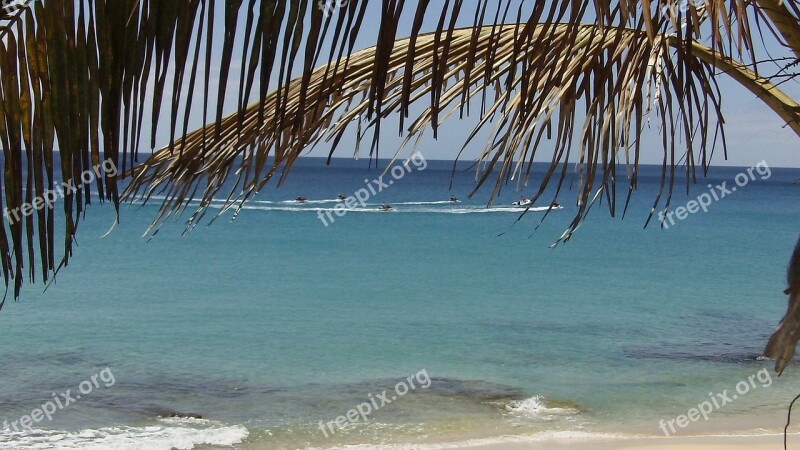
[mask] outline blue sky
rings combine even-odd
[[[718,165],[750,166],[764,159],[773,167],[800,167],[800,139],[788,128],[783,127],[780,118],[752,94],[727,77],[720,76],[720,85],[723,92],[722,105],[728,140],[728,161],[724,160],[720,146],[712,163]],[[433,140],[429,132],[423,140],[420,149],[431,159],[453,159],[460,150],[465,139],[477,122],[478,117],[474,115],[461,121],[455,118],[442,126],[439,141]],[[380,2],[371,2],[366,22],[355,48],[360,49],[373,45],[379,26],[379,12]],[[644,149],[641,159],[643,163],[660,164],[663,157],[659,142],[658,129],[646,131],[643,137]],[[396,114],[384,122],[385,133],[381,138],[381,156],[392,155],[402,140],[397,134],[398,124]],[[232,62],[225,109],[226,113],[234,113],[241,63],[239,58]],[[354,136],[345,136],[336,153],[337,157],[351,157],[354,146]],[[407,7],[407,12],[401,19],[399,37],[405,37],[410,29],[414,8]],[[471,160],[477,157],[483,148],[483,142],[479,140],[466,148],[462,158]],[[469,1],[459,20],[459,26],[471,26],[474,10]],[[800,98],[800,84],[791,81],[781,87],[795,98]],[[537,153],[541,155],[541,161],[549,161],[551,145],[545,141]],[[773,56],[783,56],[787,52],[775,43],[768,43],[767,48]],[[202,126],[202,116],[196,108],[191,117],[191,129]],[[427,18],[422,30],[435,29],[438,13]],[[157,134],[159,145],[168,144],[168,132],[162,127]],[[310,156],[327,156],[328,148],[323,144],[317,149],[311,152]],[[217,75],[222,53],[216,48],[213,74]],[[221,35],[223,14],[221,10],[218,15],[217,34]],[[430,11],[439,9],[444,0],[433,0]],[[242,22],[238,33],[243,33],[244,27]],[[368,143],[362,146],[362,153],[368,147]],[[244,22],[244,10],[239,20]],[[526,7],[534,2],[525,2]],[[367,136],[371,142],[371,132]],[[240,51],[233,54],[239,57]]]

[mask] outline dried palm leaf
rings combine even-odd
[[[787,273],[787,279],[788,287],[784,293],[789,296],[787,313],[782,320],[779,327],[771,337],[764,351],[764,355],[775,360],[775,370],[780,374],[795,355],[797,342],[800,338],[800,241],[799,239],[792,256]]]
[[[410,103],[418,102],[435,92],[437,105],[428,107],[412,121],[401,149],[441,120],[448,118],[490,87],[494,87],[493,99],[464,145],[470,144],[481,129],[494,119],[497,123],[476,167],[477,189],[491,177],[495,178],[491,199],[495,199],[506,179],[528,183],[534,155],[545,134],[555,129],[553,159],[534,199],[538,199],[555,176],[560,191],[571,157],[577,152],[579,212],[561,239],[569,239],[601,192],[607,197],[612,216],[616,211],[617,160],[621,152],[633,165],[625,207],[636,184],[641,137],[646,121],[655,121],[663,132],[664,176],[670,185],[664,207],[668,209],[676,172],[678,144],[692,162],[696,151],[702,167],[706,167],[715,142],[706,138],[717,133],[722,122],[714,66],[723,66],[757,94],[781,95],[779,90],[743,66],[696,43],[686,49],[677,37],[667,35],[651,40],[644,30],[576,24],[560,24],[532,27],[522,24],[451,30],[447,48],[448,62],[437,72],[429,70],[443,51],[437,32],[396,41],[391,52],[383,56],[386,76],[380,94],[381,116],[371,116],[377,48],[362,50],[288,83],[280,97],[278,91],[243,111],[187,135],[181,143],[158,151],[134,171],[124,197],[150,199],[154,195],[164,195],[154,227],[173,214],[183,212],[194,194],[200,190],[199,206],[188,221],[191,226],[197,225],[230,176],[236,189],[226,193],[224,207],[217,212],[216,218],[231,208],[238,209],[278,173],[285,177],[297,157],[306,149],[322,142],[332,142],[332,155],[343,135],[355,127],[377,130],[379,119],[397,111],[405,117]],[[798,131],[796,105],[785,95],[771,105]],[[259,116],[284,117],[283,122],[259,122]],[[684,135],[681,145],[675,136]],[[523,32],[529,36],[520,44]],[[346,69],[333,71],[331,65]]]
[[[555,130],[553,164],[545,179],[562,183],[574,142],[580,167],[579,210],[572,231],[601,191],[615,213],[616,156],[621,153],[632,163],[630,186],[636,185],[640,133],[648,116],[662,127],[667,205],[680,152],[706,165],[710,137],[718,132],[720,115],[713,68],[728,60],[744,80],[771,99],[777,91],[757,72],[753,36],[775,37],[795,55],[800,53],[797,0],[744,1],[586,0],[544,2],[523,0],[449,0],[434,8],[429,1],[351,0],[341,9],[325,16],[313,0],[36,0],[12,9],[0,8],[0,132],[4,169],[0,192],[6,211],[15,211],[57,186],[61,180],[71,183],[102,161],[110,160],[125,173],[135,166],[140,148],[154,148],[157,129],[168,126],[171,143],[139,168],[128,193],[164,191],[168,194],[156,222],[184,209],[199,188],[204,198],[195,220],[227,178],[235,176],[239,184],[228,196],[228,206],[238,206],[281,170],[284,178],[302,150],[322,140],[337,143],[350,128],[374,130],[370,154],[376,158],[382,121],[393,112],[400,113],[402,131],[412,103],[428,107],[409,127],[409,139],[420,136],[429,126],[436,137],[439,123],[458,111],[459,117],[470,116],[470,99],[481,100],[478,129],[493,121],[497,128],[482,157],[485,164],[475,175],[482,183],[497,169],[494,195],[506,178],[527,181],[531,160],[545,133]],[[55,257],[55,211],[45,207],[18,221],[0,218],[0,260],[6,285],[18,296],[25,273],[33,280],[38,272],[46,282],[58,268],[68,263],[77,226],[91,199],[89,184],[64,197],[63,257]],[[373,49],[353,52],[372,7],[378,6],[380,25]],[[224,117],[232,60],[243,60],[234,115]],[[118,178],[108,175],[94,183],[100,198],[119,206]],[[771,105],[791,127],[796,127],[796,107],[786,96]],[[217,90],[211,87],[212,45],[219,42],[222,56]],[[190,133],[189,111],[200,107],[206,127]],[[456,22],[474,6],[472,29],[455,29]],[[399,27],[404,12],[414,15],[411,31],[402,33]],[[437,25],[432,33],[423,32],[425,17],[434,17]],[[149,138],[141,133],[146,119],[150,125]],[[245,104],[252,95],[259,101],[250,108]],[[60,151],[60,168],[54,161],[55,151]]]

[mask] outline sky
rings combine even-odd
[[[728,149],[728,160],[724,159],[721,147],[717,150],[711,165],[751,166],[763,160],[773,167],[800,167],[800,139],[788,127],[784,127],[780,118],[754,95],[731,79],[723,75],[719,77],[722,92],[722,109],[726,125]],[[434,140],[429,131],[419,147],[429,159],[454,159],[461,149],[466,137],[477,123],[477,114],[460,121],[456,116],[441,126],[439,140]],[[371,2],[367,18],[355,47],[358,50],[374,45],[379,26],[379,7],[381,2]],[[663,156],[658,129],[651,129],[644,132],[641,162],[647,164],[661,164]],[[403,140],[397,135],[398,119],[396,113],[384,122],[384,133],[381,137],[381,156],[390,156]],[[232,63],[225,108],[225,114],[234,112],[242,63],[241,59],[234,59]],[[355,136],[346,135],[336,153],[337,157],[352,157],[351,149],[355,148]],[[483,149],[484,140],[477,139],[474,143],[467,147],[462,155],[462,159],[474,160]],[[409,34],[414,8],[407,7],[407,11],[402,18],[397,37],[404,37]],[[218,42],[214,50],[212,92],[216,92],[221,56]],[[468,26],[472,24],[474,9],[469,5],[460,15],[458,26]],[[550,161],[552,145],[545,141],[538,152],[537,161]],[[780,87],[794,98],[800,98],[800,83],[790,82]],[[190,118],[190,129],[199,128],[203,123],[199,108],[195,108]],[[169,140],[168,131],[163,125],[156,134],[158,147],[167,145]],[[774,42],[767,42],[766,49],[773,55],[786,55],[786,51]],[[439,14],[434,14],[423,24],[423,31],[434,31]],[[321,145],[308,156],[327,156],[329,148],[325,145]],[[432,0],[430,11],[440,10],[444,0]],[[219,34],[223,28],[223,14],[220,10],[216,27]],[[239,33],[244,31],[244,10],[240,16]],[[370,142],[362,146],[362,152],[370,146],[371,132],[366,135]],[[522,0],[525,8],[534,2]],[[241,50],[237,49],[233,55],[240,55]],[[332,14],[339,14],[334,7]],[[251,97],[255,101],[257,92]]]

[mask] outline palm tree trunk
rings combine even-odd
[[[795,353],[797,343],[800,338],[800,239],[799,239],[792,256],[788,270],[787,277],[788,288],[785,292],[789,297],[788,309],[778,328],[771,337],[763,353],[768,357],[776,359],[775,369],[779,374],[792,359]]]

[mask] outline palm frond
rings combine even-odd
[[[436,98],[408,127],[401,149],[444,120],[459,115],[474,97],[482,96],[481,118],[463,146],[468,145],[482,128],[495,121],[491,137],[482,154],[476,174],[478,188],[494,175],[492,200],[507,179],[529,182],[533,159],[544,138],[551,134],[554,157],[534,199],[538,199],[552,181],[560,190],[570,162],[578,163],[578,214],[562,239],[568,239],[583,219],[600,191],[607,197],[611,214],[617,212],[617,160],[621,153],[632,163],[626,204],[636,186],[641,134],[649,121],[663,132],[664,175],[670,187],[663,190],[668,208],[679,157],[685,156],[692,171],[696,160],[705,168],[715,143],[706,137],[716,134],[722,122],[713,65],[685,50],[667,35],[650,40],[645,30],[577,24],[538,25],[520,24],[450,30],[447,48],[447,64],[433,70],[442,51],[439,33],[425,34],[397,41],[385,58],[385,80],[381,90],[373,85],[378,48],[367,49],[317,69],[307,77],[293,80],[281,93],[274,92],[264,101],[186,136],[185,141],[159,151],[134,170],[124,198],[149,198],[155,194],[164,196],[155,225],[187,207],[192,196],[200,190],[200,205],[188,222],[197,225],[229,177],[235,179],[233,191],[225,192],[226,205],[216,216],[231,208],[239,208],[278,173],[285,177],[298,155],[321,142],[332,142],[331,155],[346,132],[363,137],[371,127],[377,142],[381,118],[396,112],[405,117],[410,103],[423,102],[432,95]],[[260,115],[285,119],[260,122]],[[375,108],[375,92],[380,91],[379,108]]]
[[[712,53],[737,60],[756,73],[753,36],[775,36],[794,52],[800,47],[792,20],[797,18],[798,1],[759,0],[754,2],[714,0],[679,2],[672,1],[586,0],[545,2],[521,0],[447,0],[434,7],[430,1],[351,0],[335,14],[325,15],[313,0],[47,0],[30,2],[11,12],[0,9],[0,145],[3,151],[3,208],[11,212],[44,195],[61,181],[70,183],[102,161],[111,161],[125,173],[137,164],[139,149],[154,149],[157,130],[168,127],[172,142],[139,169],[129,192],[163,190],[170,193],[159,214],[160,220],[183,209],[203,178],[205,201],[231,175],[241,182],[228,198],[247,198],[281,169],[286,173],[304,146],[329,138],[336,144],[357,114],[375,131],[369,154],[377,156],[382,122],[392,113],[399,113],[402,131],[412,104],[428,107],[409,127],[409,139],[429,127],[436,137],[440,122],[456,114],[470,116],[469,99],[488,94],[477,127],[485,127],[493,118],[497,129],[482,158],[489,164],[477,177],[483,183],[495,168],[502,176],[527,176],[532,156],[546,130],[556,130],[554,166],[547,178],[562,179],[573,138],[580,148],[575,160],[581,164],[580,217],[585,215],[591,195],[602,189],[614,213],[615,155],[622,151],[634,158],[631,186],[635,186],[639,136],[648,107],[663,129],[666,179],[671,180],[680,153],[706,161],[707,137],[717,132],[718,107],[712,65],[693,54],[692,42],[703,37]],[[0,217],[0,259],[7,288],[11,282],[18,297],[24,276],[46,280],[68,263],[77,226],[91,199],[91,186],[78,184],[80,188],[63,198],[64,255],[56,259],[54,210],[48,206],[14,223]],[[225,117],[227,91],[235,58],[243,61],[233,115]],[[117,177],[106,176],[94,183],[100,198],[119,204]],[[200,108],[207,127],[190,133],[190,111]],[[217,89],[210,80],[216,45],[222,55]],[[381,22],[376,36],[364,36],[364,23],[375,15]],[[356,41],[366,38],[377,44],[373,49],[354,53]],[[455,29],[460,17],[474,16],[472,29]],[[404,14],[414,17],[410,30],[403,31],[399,25]],[[246,164],[238,168],[231,162],[238,154]],[[436,26],[425,31],[427,18],[433,16]],[[143,135],[145,121],[150,124],[149,135]],[[52,156],[60,151],[60,168]],[[672,133],[683,134],[681,145]],[[248,109],[250,98],[259,100]]]

